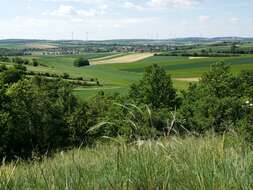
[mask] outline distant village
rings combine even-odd
[[[36,55],[76,55],[80,54],[84,52],[89,53],[101,53],[108,52],[117,53],[138,52],[138,53],[145,52],[164,52],[172,50],[175,50],[175,47],[173,47],[166,45],[160,45],[156,46],[152,45],[129,45],[125,46],[119,45],[105,45],[103,46],[97,45],[93,46],[77,47],[61,47],[45,49],[38,49],[34,48],[30,49],[26,49],[26,50],[25,54]]]

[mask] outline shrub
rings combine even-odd
[[[0,64],[0,72],[6,71],[7,69],[6,65],[4,64]]]
[[[0,76],[0,81],[4,84],[11,84],[17,82],[23,78],[23,72],[18,69],[14,68],[10,68],[12,69],[8,69],[1,73]]]
[[[244,104],[250,99],[250,93],[247,93],[252,91],[253,86],[252,82],[251,85],[247,83],[245,78],[252,78],[244,75],[237,77],[233,76],[228,66],[223,63],[218,63],[211,66],[211,70],[203,75],[198,85],[191,85],[187,91],[183,93],[183,99],[182,106],[179,111],[180,115],[180,122],[187,130],[192,131],[196,131],[200,133],[203,133],[209,130],[213,130],[220,133],[231,130],[241,130],[241,123],[247,118],[249,113],[249,105]]]
[[[67,73],[64,73],[63,76],[64,79],[69,79],[70,77],[71,76]]]
[[[36,67],[40,64],[39,63],[37,59],[33,59],[32,61],[32,65],[35,67]]]
[[[12,61],[17,64],[24,64],[24,60],[20,57],[15,57],[15,59],[14,57]]]
[[[89,66],[90,65],[89,60],[88,60],[83,57],[80,57],[74,61],[74,66],[79,67],[85,66]]]
[[[20,80],[4,90],[1,98],[0,115],[1,120],[0,125],[0,159],[6,156],[8,160],[16,157],[30,158],[34,152],[38,153],[42,155],[58,148],[62,148],[70,145],[69,140],[69,130],[65,118],[73,111],[76,104],[75,98],[73,97],[71,88],[66,84],[61,81],[48,81],[35,77],[34,79],[28,80]]]
[[[0,61],[3,62],[10,62],[10,61],[9,57],[5,56],[0,56]]]
[[[129,96],[138,104],[145,104],[149,105],[154,108],[166,108],[175,109],[179,104],[179,100],[176,93],[176,90],[174,89],[171,77],[166,74],[165,70],[164,70],[157,65],[153,65],[145,69],[145,72],[143,78],[137,84],[133,84],[130,89]]]

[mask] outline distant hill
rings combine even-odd
[[[29,39],[2,39],[4,40],[0,40],[0,44],[20,44],[35,43],[42,43],[49,42],[49,40],[45,40]]]
[[[97,40],[99,41],[94,40],[90,41],[76,40],[52,40],[30,39],[8,39],[0,40],[0,45],[3,44],[8,44],[12,45],[17,44],[17,45],[26,44],[31,44],[35,43],[37,44],[52,43],[62,45],[66,44],[69,45],[75,45],[96,44],[106,44],[110,45],[114,44],[121,45],[141,45],[145,44],[150,45],[148,44],[153,45],[157,44],[162,45],[177,45],[198,44],[208,43],[225,42],[253,42],[253,38],[235,37],[218,37],[212,38],[192,37],[188,37],[184,38],[164,39],[126,39],[104,40]]]

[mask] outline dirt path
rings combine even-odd
[[[190,60],[199,59],[206,59],[208,57],[189,57]]]
[[[73,90],[77,91],[90,91],[105,90],[111,90],[116,89],[120,89],[123,87],[117,86],[115,87],[94,87],[90,88],[86,87],[88,88],[82,87],[84,88],[77,88]]]
[[[173,78],[173,80],[180,81],[194,82],[198,82],[199,80],[199,78]]]
[[[124,55],[123,53],[121,54],[117,54],[103,57],[100,58],[90,59],[90,62],[97,62],[101,61],[110,60],[110,59],[120,57]]]
[[[103,64],[107,64],[124,63],[130,63],[142,60],[146,58],[151,57],[155,54],[153,53],[133,53],[135,54],[131,54],[127,55],[114,58],[106,60],[96,61],[90,63],[94,65]]]

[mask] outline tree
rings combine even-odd
[[[84,58],[85,57],[80,57],[74,61],[74,66],[79,67],[85,66],[89,66],[90,65],[89,60]]]
[[[143,78],[140,80],[138,84],[135,84],[131,85],[129,96],[138,104],[147,104],[153,107],[154,108],[165,108],[176,109],[174,108],[178,106],[179,101],[177,96],[176,91],[173,87],[173,84],[170,76],[167,75],[164,69],[163,69],[157,65],[153,65],[151,66],[146,68]]]
[[[252,100],[253,102],[253,70],[245,70],[244,72],[243,70],[239,76],[240,78],[240,89],[241,87],[240,91],[244,91],[244,96],[246,96]]]
[[[82,144],[88,144],[94,141],[95,140],[95,136],[89,135],[88,132],[91,126],[95,126],[97,121],[97,113],[90,108],[87,103],[81,103],[78,107],[71,115],[68,119],[68,122],[70,131],[71,139],[72,143],[78,146],[79,146]]]
[[[1,64],[0,67],[0,72],[6,71],[7,69],[6,65],[5,64]]]
[[[20,57],[15,57],[14,59],[13,57],[13,62],[17,64],[24,64],[24,60]]]
[[[248,113],[248,107],[250,104],[245,106],[245,101],[250,99],[247,96],[246,90],[250,89],[248,85],[247,80],[241,78],[253,79],[248,75],[244,75],[240,77],[233,76],[230,70],[230,67],[221,62],[212,65],[210,71],[204,74],[200,80],[199,84],[190,85],[189,89],[185,92],[183,92],[183,98],[182,105],[179,111],[179,118],[180,124],[190,131],[196,131],[200,133],[203,133],[209,130],[214,130],[215,132],[222,133],[231,129],[237,129],[241,122],[247,117]],[[253,85],[251,82],[251,89]],[[180,126],[178,130],[182,129]],[[248,88],[244,88],[245,85]],[[243,125],[245,126],[245,122]]]
[[[205,93],[220,98],[228,96],[239,95],[238,88],[240,84],[239,78],[238,78],[234,76],[233,75],[230,70],[230,66],[227,65],[223,62],[219,62],[212,65],[210,71],[206,73],[205,72],[201,78],[200,83],[201,89],[205,89]]]
[[[71,76],[67,73],[63,73],[63,78],[65,79],[69,79],[70,77]]]
[[[3,62],[10,62],[10,61],[9,57],[5,56],[1,56],[0,54],[0,61]]]
[[[238,48],[236,44],[237,43],[233,43],[231,47],[231,53],[234,53],[232,54],[236,53],[236,52]]]
[[[26,65],[30,64],[30,62],[27,58],[26,60],[25,58],[24,63]]]
[[[70,145],[70,132],[66,120],[70,113],[73,113],[76,106],[76,100],[72,93],[72,89],[68,84],[63,81],[53,81],[36,77],[28,80],[21,80],[9,86],[6,90],[0,86],[0,135],[0,160],[4,156],[8,159],[14,158],[15,156],[23,158],[30,158],[34,152],[42,155],[58,148],[65,147]]]
[[[37,59],[33,59],[32,61],[32,65],[35,67],[36,67],[40,64],[39,63]]]
[[[15,68],[10,68],[12,69],[8,69],[0,74],[0,80],[1,80],[3,84],[10,84],[15,83],[22,79],[23,77],[22,71],[19,70]]]

